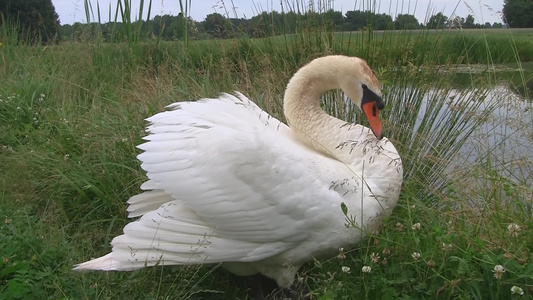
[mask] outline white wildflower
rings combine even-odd
[[[362,272],[365,273],[370,273],[372,269],[370,266],[363,266],[362,268]]]
[[[415,230],[420,230],[421,228],[421,224],[419,223],[415,223],[414,225],[413,223],[412,229]]]
[[[380,257],[379,254],[373,252],[370,257],[371,257],[371,261],[374,263],[378,263]]]
[[[411,255],[414,260],[418,260],[421,256],[421,254],[417,252],[413,252]]]
[[[347,266],[343,266],[341,267],[342,271],[342,272],[346,273],[350,273],[351,268]]]
[[[346,257],[344,253],[343,248],[339,248],[339,253],[337,257],[337,258],[342,260],[346,258]]]
[[[514,294],[523,295],[524,293],[522,289],[523,288],[521,288],[517,286],[513,286],[511,289],[511,293]]]
[[[496,265],[493,270],[494,276],[497,279],[501,279],[506,270],[505,269],[502,265]]]
[[[508,233],[510,236],[517,237],[521,229],[519,225],[515,223],[512,223],[508,225],[507,230],[508,228]]]
[[[452,250],[453,246],[453,245],[451,242],[450,244],[442,243],[442,250],[447,251],[448,251]]]
[[[405,226],[401,223],[400,222],[396,223],[396,229],[400,231],[402,231],[404,227]]]

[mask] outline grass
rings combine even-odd
[[[307,265],[299,275],[317,299],[465,299],[524,299],[533,295],[533,265],[531,261],[533,231],[530,156],[499,157],[499,148],[508,146],[502,142],[486,146],[486,138],[476,142],[468,154],[479,158],[467,165],[457,153],[481,124],[492,119],[494,109],[507,111],[505,120],[524,133],[531,132],[531,102],[520,102],[529,109],[518,119],[506,104],[507,94],[488,106],[482,100],[501,80],[498,72],[469,73],[461,86],[454,83],[459,72],[456,64],[482,63],[490,67],[500,63],[517,63],[531,51],[531,32],[491,31],[462,32],[365,32],[340,34],[303,31],[296,35],[255,40],[191,41],[184,43],[146,43],[130,41],[126,44],[107,44],[95,41],[55,46],[20,46],[13,41],[0,47],[0,100],[0,208],[2,220],[0,231],[0,299],[182,299],[200,297],[204,299],[247,299],[246,290],[218,266],[152,268],[129,273],[71,272],[72,265],[110,252],[109,242],[127,222],[125,201],[137,192],[145,178],[135,157],[144,132],[144,118],[163,110],[165,105],[177,101],[217,96],[221,92],[242,91],[277,118],[283,119],[281,101],[285,85],[296,69],[313,58],[330,53],[358,55],[368,60],[382,82],[387,106],[383,116],[386,133],[398,147],[405,165],[405,181],[399,205],[381,229],[342,257],[325,258]],[[324,110],[349,121],[360,118],[342,104],[342,94],[333,91],[325,96]],[[506,270],[500,279],[495,278],[494,267],[501,264]],[[522,288],[523,296],[510,292],[513,285]],[[503,140],[512,133],[505,126]],[[361,271],[366,265],[372,269],[367,274]],[[531,137],[523,135],[531,146]]]

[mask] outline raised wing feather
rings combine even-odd
[[[175,110],[159,114],[149,119],[152,124],[149,128],[149,142],[140,146],[145,152],[138,157],[150,180],[191,209],[212,228],[216,228],[216,236],[233,239],[244,239],[249,242],[285,241],[289,242],[305,239],[305,230],[298,231],[297,222],[303,220],[307,207],[299,207],[303,194],[313,190],[313,176],[305,177],[310,170],[301,170],[308,162],[303,161],[308,158],[301,153],[310,152],[305,147],[294,141],[287,127],[269,116],[241,94],[239,98],[229,95],[222,95],[218,100],[210,100],[209,106],[198,103],[178,103]],[[246,235],[247,230],[254,228],[253,234]],[[172,139],[163,139],[167,134]]]
[[[154,190],[132,197],[129,201],[130,216],[143,215],[141,219],[126,225],[123,234],[112,241],[113,252],[106,257],[79,265],[78,269],[90,268],[107,269],[132,269],[160,263],[179,264],[258,261],[280,253],[307,239],[324,206],[333,206],[340,211],[338,203],[328,203],[328,197],[341,197],[316,177],[320,170],[313,160],[322,158],[329,161],[334,161],[320,155],[297,142],[288,127],[271,117],[245,97],[239,94],[235,96],[224,94],[218,99],[210,99],[171,105],[173,110],[161,113],[149,118],[147,142],[138,147],[145,151],[138,156],[150,180],[144,184],[142,188]]]

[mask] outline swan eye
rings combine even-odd
[[[364,89],[368,89],[368,88],[366,84],[362,84],[362,88]]]

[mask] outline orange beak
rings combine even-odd
[[[377,107],[376,106],[376,102],[372,101],[373,102],[367,102],[362,105],[362,109],[366,116],[369,122],[372,132],[374,133],[378,140],[382,139],[382,131],[381,124],[379,116],[379,111]]]

